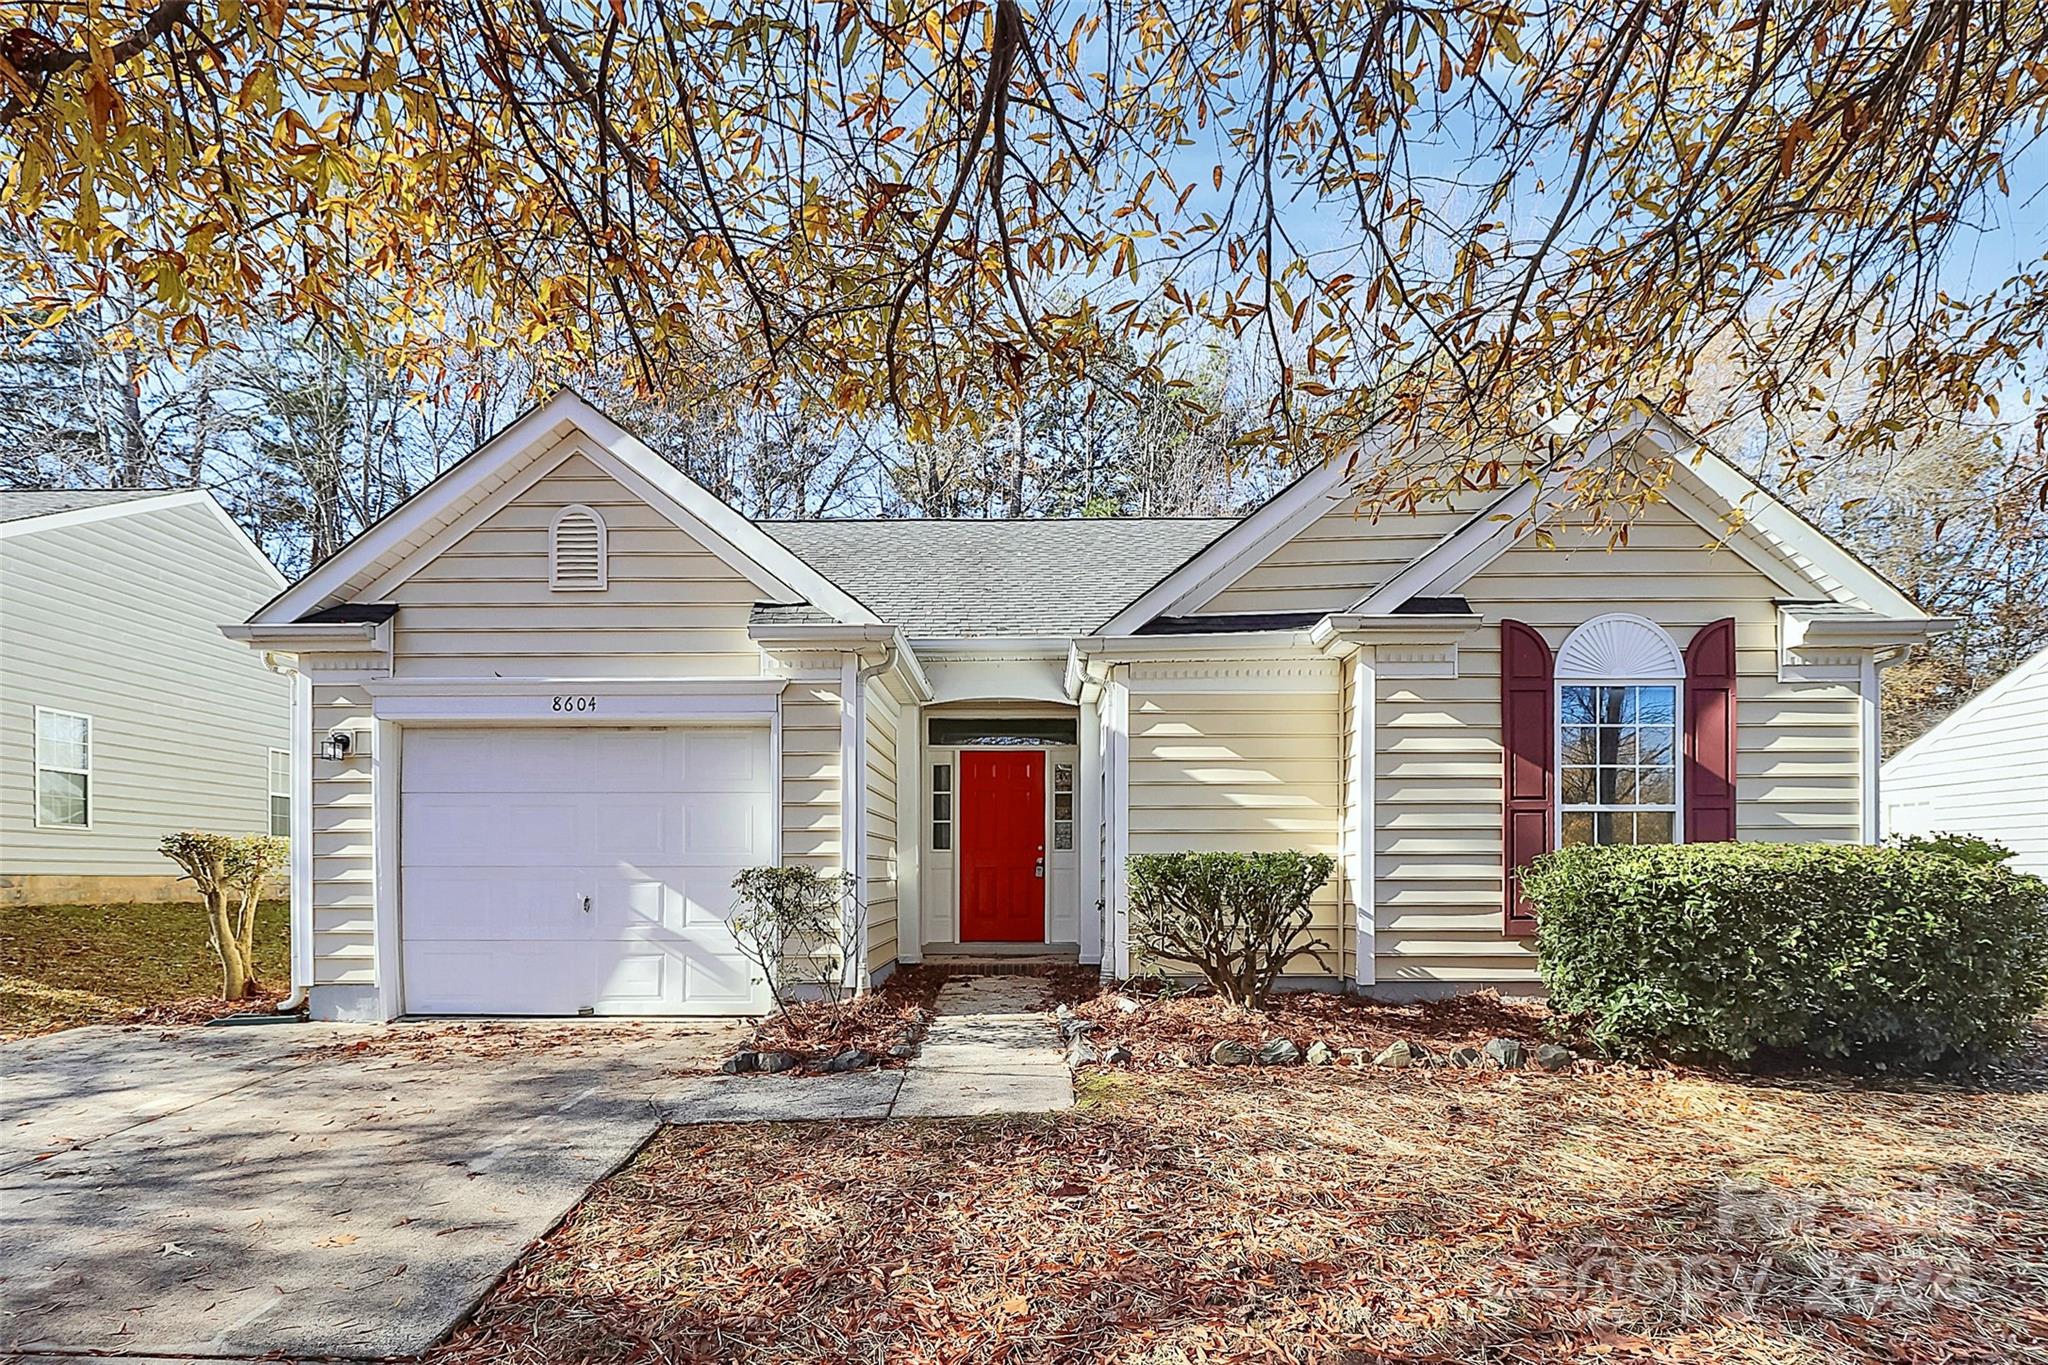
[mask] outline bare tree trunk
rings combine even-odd
[[[233,1002],[244,998],[248,991],[248,976],[246,960],[227,907],[227,891],[221,889],[206,891],[205,897],[214,947],[222,967],[222,998]]]
[[[123,488],[145,487],[148,480],[148,453],[144,438],[144,421],[141,404],[141,388],[142,364],[138,348],[131,343],[120,352],[124,371],[121,378],[122,428],[120,435],[120,465],[116,484]]]

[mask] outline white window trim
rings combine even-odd
[[[588,505],[574,504],[562,508],[549,523],[549,585],[551,590],[561,592],[602,591],[608,589],[608,527],[602,516]],[[560,575],[559,554],[559,534],[562,523],[573,516],[587,517],[596,528],[596,578],[594,582],[563,582]]]
[[[1564,848],[1563,824],[1565,813],[1661,813],[1668,810],[1672,817],[1672,845],[1684,844],[1685,677],[1647,676],[1639,677],[1573,677],[1554,681],[1552,741],[1556,798],[1553,804],[1552,848]],[[1642,804],[1594,803],[1568,806],[1564,799],[1562,734],[1565,724],[1562,703],[1562,692],[1569,687],[1668,687],[1674,692],[1673,721],[1673,799],[1671,803]]]
[[[266,832],[272,837],[290,837],[291,813],[296,806],[293,796],[292,756],[289,749],[270,747],[267,752],[266,775]],[[285,797],[288,803],[285,836],[278,836],[275,829],[275,815],[270,804],[279,796]],[[284,761],[284,788],[281,792],[276,786],[277,761],[281,756]]]
[[[92,715],[36,705],[33,709],[34,737],[34,753],[32,798],[36,828],[88,832],[93,829],[96,803],[93,764],[95,749],[94,723]],[[43,819],[40,778],[43,771],[59,772],[83,776],[86,780],[85,820],[79,824],[48,822]],[[46,715],[60,716],[85,722],[85,765],[82,769],[57,767],[44,762],[42,718]]]

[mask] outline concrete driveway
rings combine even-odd
[[[648,1138],[682,1096],[715,1096],[716,1082],[700,1076],[739,1036],[735,1024],[549,1022],[460,1025],[88,1028],[0,1046],[0,1352],[74,1352],[172,1356],[375,1357],[419,1353],[447,1332],[521,1253]]]

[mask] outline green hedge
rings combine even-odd
[[[1765,1049],[1800,1049],[1823,1058],[1916,1067],[2008,1048],[2048,999],[2048,884],[1989,860],[1926,845],[1905,848],[1719,843],[1627,848],[1569,848],[1544,856],[1523,873],[1528,894],[1538,908],[1541,967],[1554,1013],[1615,1054],[1711,1055],[1742,1061]]]
[[[1257,1007],[1264,1003],[1281,973],[1294,958],[1305,953],[1329,970],[1319,953],[1332,945],[1310,936],[1314,895],[1334,874],[1335,861],[1326,855],[1294,851],[1249,854],[1192,851],[1127,857],[1131,946],[1151,965],[1182,962],[1196,969],[1221,996],[1235,1004]]]

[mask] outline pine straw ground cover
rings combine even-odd
[[[258,996],[233,1003],[219,999],[222,974],[209,946],[206,912],[197,902],[15,907],[0,911],[0,1038],[22,1037],[91,1024],[116,1023],[165,1024],[197,1023],[221,1015],[270,1008],[282,995],[288,976],[288,908],[282,900],[260,904],[255,931],[256,964],[261,983]]]
[[[1476,992],[1429,1002],[1395,1003],[1324,991],[1281,993],[1270,998],[1263,1012],[1236,1008],[1211,993],[1164,995],[1102,988],[1098,981],[1092,989],[1071,991],[1066,998],[1076,1014],[1099,1025],[1088,1040],[1099,1049],[1118,1042],[1130,1047],[1137,1067],[1178,1065],[1189,1052],[1205,1056],[1215,1041],[1232,1040],[1254,1048],[1268,1040],[1286,1037],[1304,1051],[1318,1039],[1335,1050],[1362,1049],[1368,1059],[1398,1039],[1421,1044],[1440,1056],[1460,1047],[1480,1048],[1492,1038],[1516,1039],[1532,1048],[1546,1037],[1547,1013],[1540,1004],[1505,999],[1493,992]],[[1134,1013],[1119,1007],[1119,999],[1140,1004]]]
[[[798,1003],[786,1011],[768,1015],[756,1028],[751,1046],[760,1051],[785,1051],[797,1056],[799,1072],[815,1072],[834,1056],[850,1049],[861,1049],[886,1066],[900,1066],[904,1062],[889,1055],[898,1045],[919,1043],[933,1015],[936,999],[949,973],[933,965],[907,965],[893,972],[881,988],[839,1003]]]
[[[672,1362],[1073,1362],[1682,1361],[1833,1365],[1845,1360],[2048,1362],[2048,1038],[1995,1087],[1764,1081],[1650,1071],[1565,1075],[1292,1068],[1088,1073],[1075,1111],[1033,1120],[669,1128],[523,1261],[433,1360],[436,1365]]]

